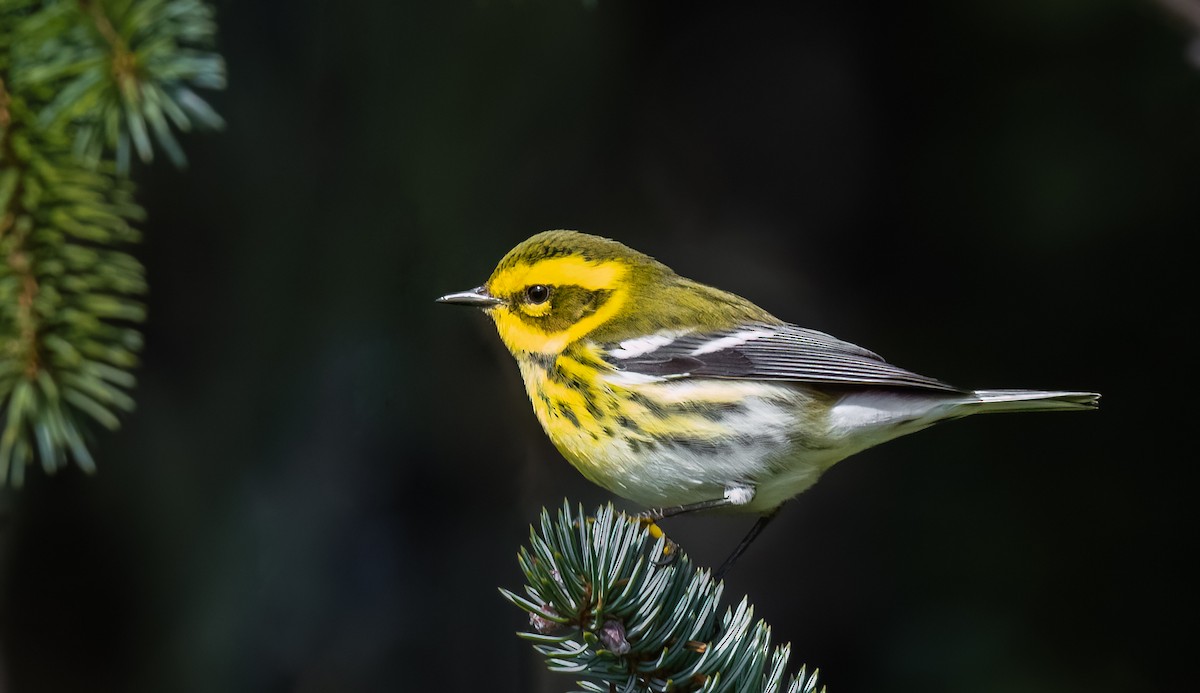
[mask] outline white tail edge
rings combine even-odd
[[[973,393],[986,412],[1009,412],[1032,411],[1075,410],[1095,409],[1099,406],[1100,393],[1069,391],[1010,390],[978,390]]]

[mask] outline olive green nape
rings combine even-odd
[[[616,342],[661,331],[693,331],[701,333],[712,332],[750,324],[782,324],[783,322],[750,301],[735,294],[682,277],[673,273],[662,281],[635,281],[631,286],[627,306],[621,313],[595,329],[589,337],[599,342]]]

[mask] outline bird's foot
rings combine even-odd
[[[653,560],[653,564],[657,567],[662,567],[672,564],[678,559],[679,551],[678,544],[669,538],[657,523],[657,511],[651,511],[638,515],[633,518],[646,529],[652,538],[656,541],[660,539],[665,540],[661,555]]]

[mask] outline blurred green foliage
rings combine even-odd
[[[210,5],[198,0],[4,0],[18,8],[7,13],[13,36],[9,88],[39,97],[37,125],[51,131],[67,130],[73,135],[75,156],[92,167],[112,151],[120,174],[128,173],[132,149],[144,163],[153,160],[152,136],[175,165],[182,166],[187,159],[171,128],[189,132],[193,127],[220,129],[225,122],[193,88],[222,89],[226,84],[223,58],[211,50],[217,29]]]
[[[127,180],[131,144],[144,162],[152,159],[149,131],[177,165],[185,160],[170,127],[221,126],[220,118],[189,87],[221,88],[225,83],[221,57],[190,46],[211,44],[215,27],[206,4],[189,0],[4,0],[0,5],[0,219],[0,399],[0,484],[24,485],[26,466],[37,460],[50,473],[74,460],[86,472],[95,468],[83,419],[92,419],[111,431],[121,424],[117,413],[132,411],[133,370],[144,339],[134,325],[145,320],[145,307],[138,299],[147,291],[142,264],[126,250],[140,238],[130,224],[144,219]],[[103,157],[115,152],[115,164]]]

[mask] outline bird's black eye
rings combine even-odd
[[[526,298],[530,304],[541,304],[548,300],[550,294],[550,290],[547,286],[538,284],[527,287],[525,291]]]

